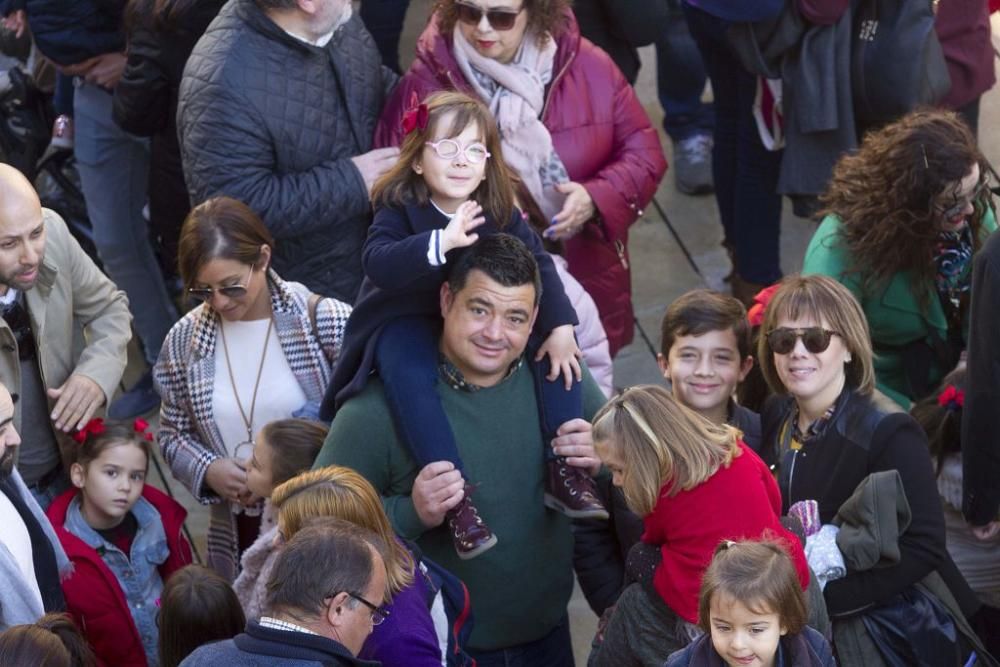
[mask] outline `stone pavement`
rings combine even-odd
[[[633,295],[637,325],[635,341],[620,352],[615,361],[615,385],[621,387],[661,381],[653,351],[658,345],[659,323],[666,305],[685,291],[699,287],[724,288],[723,278],[729,271],[728,259],[721,247],[721,228],[712,196],[691,197],[679,193],[674,186],[672,172],[668,171],[655,196],[696,267],[692,266],[655,206],[648,207],[643,217],[632,226],[629,248],[631,255]],[[799,270],[803,252],[816,226],[813,222],[795,217],[787,204],[782,221],[781,251],[783,269],[787,274]],[[597,620],[577,588],[570,603],[569,612],[577,664],[585,665]],[[1000,91],[995,89],[981,100],[980,143],[987,158],[994,164],[1000,164]],[[635,87],[654,125],[661,128],[663,115],[656,96],[655,57],[651,46],[641,50],[643,66]],[[404,68],[408,63],[416,40],[428,15],[432,0],[414,0],[409,11],[400,47]],[[188,524],[200,551],[204,555],[207,514],[179,484],[171,479],[171,487],[191,513]],[[661,138],[669,163],[671,150],[670,142],[661,132]],[[994,17],[993,32],[1000,35],[1000,19]],[[153,474],[150,479],[158,487],[162,482]]]

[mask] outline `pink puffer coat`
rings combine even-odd
[[[574,17],[568,12],[558,36],[553,80],[548,89],[542,119],[551,134],[557,152],[573,181],[581,183],[591,196],[599,215],[599,224],[589,224],[564,246],[571,271],[597,303],[612,355],[632,340],[634,329],[627,247],[628,229],[651,200],[667,167],[657,134],[633,90],[608,55],[581,36]],[[437,16],[433,16],[418,42],[415,61],[395,89],[383,111],[375,136],[375,146],[399,145],[402,136],[401,117],[414,91],[421,100],[437,90],[452,89],[474,94],[457,66],[452,50],[452,36],[439,33]]]

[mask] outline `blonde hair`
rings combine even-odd
[[[872,344],[867,320],[859,303],[851,291],[832,278],[821,275],[793,275],[783,279],[766,308],[758,343],[758,364],[770,388],[777,393],[785,393],[786,389],[777,373],[772,352],[766,335],[775,329],[781,319],[812,319],[818,326],[824,323],[839,334],[842,342],[851,355],[851,360],[845,364],[846,384],[861,394],[870,396],[875,386]]]
[[[393,595],[413,583],[414,562],[410,553],[397,539],[385,514],[379,495],[368,481],[354,470],[339,466],[330,466],[300,474],[277,487],[272,494],[271,503],[278,512],[278,525],[284,540],[288,541],[312,519],[318,517],[336,517],[372,531],[387,545],[389,556],[386,560],[387,582]]]
[[[622,490],[629,508],[642,517],[652,512],[665,486],[669,486],[665,494],[672,496],[683,490],[689,490],[709,479],[720,467],[726,466],[741,453],[736,429],[726,425],[716,425],[678,402],[665,388],[653,385],[644,385],[627,389],[609,401],[593,419],[593,438],[598,447],[610,446],[615,448],[621,460],[625,461]]]

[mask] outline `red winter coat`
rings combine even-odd
[[[599,225],[588,224],[581,233],[564,244],[570,272],[596,301],[612,355],[632,340],[634,329],[627,247],[628,229],[651,200],[667,167],[657,135],[634,91],[608,55],[581,36],[574,16],[568,11],[558,35],[553,80],[547,89],[542,121],[551,133],[555,150],[563,162],[571,179],[584,185],[602,219]],[[414,90],[421,99],[438,90],[451,89],[475,95],[459,69],[452,52],[452,36],[440,34],[435,14],[418,41],[415,61],[397,86],[384,109],[375,136],[375,146],[397,145],[402,141],[401,118]]]
[[[46,513],[73,566],[72,573],[62,584],[68,611],[94,650],[100,666],[115,667],[147,667],[146,656],[140,636],[129,610],[125,596],[114,574],[94,549],[64,528],[68,507],[78,491],[74,487],[55,499]],[[141,495],[158,510],[161,517],[170,553],[167,560],[158,568],[164,583],[173,572],[192,562],[191,546],[182,534],[182,526],[187,513],[181,505],[147,483]]]

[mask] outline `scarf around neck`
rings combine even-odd
[[[545,86],[552,80],[554,59],[558,47],[550,36],[540,48],[534,35],[526,34],[516,55],[510,63],[503,63],[481,55],[468,43],[457,24],[453,32],[454,54],[460,70],[475,92],[487,105],[497,121],[504,158],[517,173],[536,203],[549,220],[561,210],[565,196],[554,189],[555,185],[570,181],[564,164],[555,151],[550,133],[541,120],[545,97]]]

